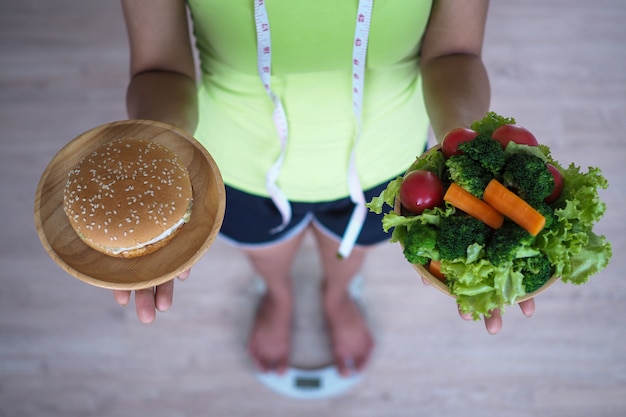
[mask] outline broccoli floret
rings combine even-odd
[[[534,206],[544,200],[552,191],[554,187],[554,180],[545,163],[542,159],[529,153],[521,152],[510,155],[507,159],[502,172],[502,178],[504,185],[512,190],[527,202]]]
[[[496,141],[489,137],[483,135],[479,135],[471,141],[464,142],[459,145],[458,148],[464,154],[477,161],[488,171],[494,175],[497,175],[501,170],[505,163],[505,154],[499,142]]]
[[[420,223],[413,223],[408,229],[404,239],[404,249],[403,253],[405,257],[410,263],[423,265],[427,264],[430,259],[438,259],[439,256],[436,247],[437,232],[434,227]]]
[[[514,267],[519,269],[519,271],[524,275],[523,282],[527,294],[535,291],[545,284],[552,276],[554,271],[552,266],[546,255],[542,254],[541,255],[525,258],[517,259],[514,263]]]
[[[479,163],[466,154],[460,154],[452,156],[446,160],[450,180],[460,186],[467,191],[478,198],[482,198],[484,190],[494,176]]]
[[[512,221],[506,220],[501,228],[495,230],[485,248],[485,254],[487,259],[495,266],[511,261],[523,252],[525,252],[534,241],[535,237]]]
[[[453,260],[467,256],[467,248],[474,243],[480,244],[484,244],[491,232],[490,228],[480,220],[465,214],[456,214],[441,219],[436,241],[436,247],[442,260]]]

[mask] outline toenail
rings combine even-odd
[[[344,359],[344,364],[347,370],[349,376],[356,373],[356,368],[355,363],[353,359],[349,357],[349,358]]]

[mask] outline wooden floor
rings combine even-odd
[[[0,160],[0,216],[2,223],[0,247],[0,417],[229,416],[402,417],[407,416],[588,417],[621,417],[626,415],[626,293],[625,227],[620,206],[626,187],[626,47],[626,3],[622,0],[493,0],[484,54],[493,84],[493,109],[531,128],[560,160],[601,167],[612,187],[602,194],[609,208],[597,231],[612,240],[615,256],[609,268],[582,287],[560,284],[538,298],[536,316],[526,320],[513,308],[506,311],[504,332],[490,337],[479,322],[462,322],[456,313],[452,300],[423,285],[395,246],[386,244],[375,250],[366,267],[364,297],[379,345],[363,381],[341,397],[312,401],[291,400],[268,390],[256,380],[243,348],[256,299],[250,268],[238,253],[219,240],[194,269],[193,278],[178,286],[174,308],[150,325],[142,325],[135,319],[134,306],[118,308],[109,291],[93,288],[65,274],[45,253],[36,235],[32,212],[36,184],[49,159],[67,142],[80,133],[102,123],[125,118],[124,93],[127,77],[128,53],[119,2],[91,0],[0,0],[0,121],[2,146]],[[317,268],[309,240],[295,267],[302,304],[296,324],[296,362],[323,361],[327,355],[315,304],[304,299],[314,293]]]

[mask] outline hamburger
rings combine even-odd
[[[149,254],[167,245],[190,219],[193,200],[193,192],[188,171],[173,151],[156,142],[136,139],[117,139],[103,145],[80,160],[74,169],[70,171],[64,188],[63,197],[64,210],[73,229],[84,243],[95,250],[110,256],[122,258],[132,258]]]

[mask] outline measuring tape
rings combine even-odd
[[[363,225],[367,211],[365,199],[358,175],[356,163],[356,146],[361,136],[362,122],[363,94],[368,41],[373,4],[373,0],[359,0],[353,44],[352,65],[352,87],[353,109],[356,123],[354,138],[349,160],[347,178],[350,197],[355,206],[339,247],[338,255],[343,258],[347,257],[353,248]],[[283,105],[280,100],[271,89],[271,77],[272,53],[270,23],[265,5],[265,0],[254,0],[254,9],[257,38],[257,67],[259,76],[268,95],[274,104],[273,119],[279,137],[281,148],[280,155],[266,174],[266,188],[273,202],[281,214],[282,223],[271,231],[278,232],[284,229],[291,219],[291,207],[285,195],[276,183],[284,160],[289,134],[288,122]]]

